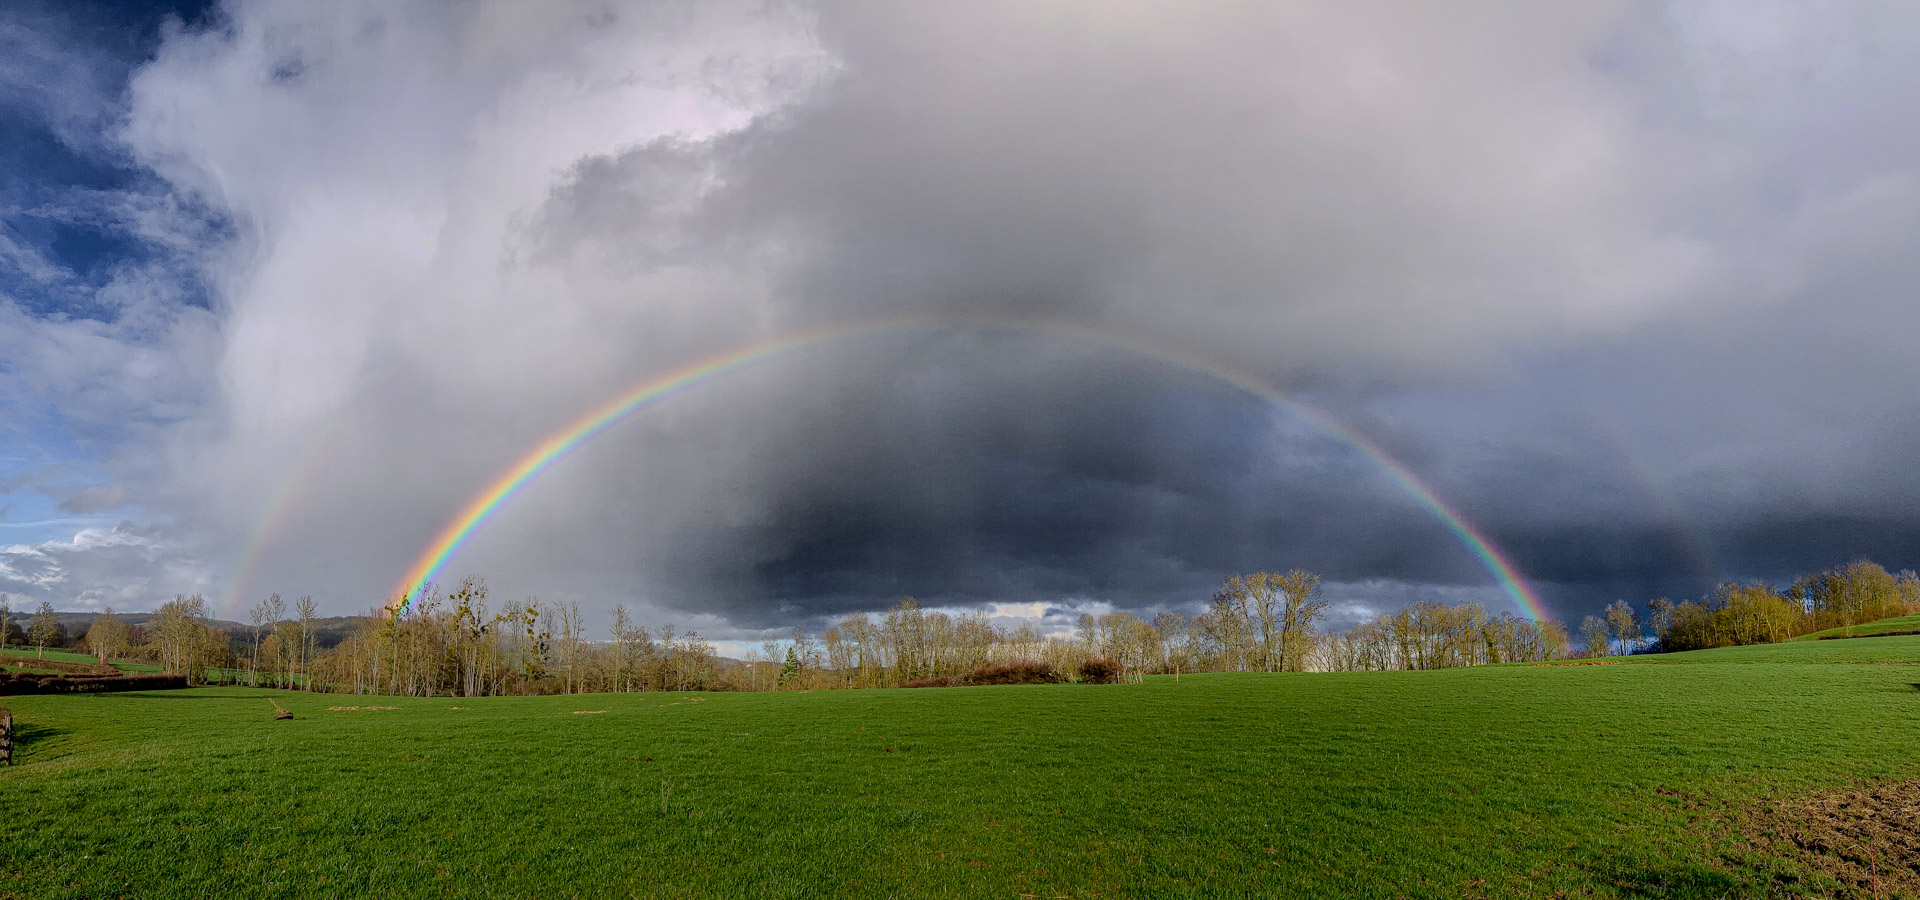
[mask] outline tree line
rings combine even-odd
[[[404,613],[385,606],[358,620],[349,636],[328,650],[316,645],[316,606],[309,596],[287,605],[277,593],[254,605],[240,635],[213,626],[200,595],[176,597],[137,627],[108,612],[94,618],[83,643],[100,657],[147,660],[192,680],[367,694],[439,696],[686,690],[804,690],[965,683],[968,675],[993,667],[1023,666],[1067,679],[1138,681],[1146,675],[1186,673],[1417,670],[1760,643],[1920,611],[1920,578],[1858,561],[1798,578],[1784,590],[1759,582],[1722,585],[1698,601],[1650,600],[1643,615],[1623,600],[1582,621],[1576,640],[1561,623],[1488,613],[1480,604],[1417,603],[1337,632],[1326,630],[1321,576],[1301,569],[1230,575],[1196,616],[1166,610],[1147,620],[1129,611],[1081,615],[1071,636],[1043,633],[1035,622],[998,626],[983,612],[950,615],[907,598],[880,614],[854,613],[815,633],[799,630],[730,661],[696,632],[638,625],[624,606],[614,606],[610,631],[590,636],[578,604],[552,604],[532,598],[491,606],[485,581],[467,578],[448,592],[429,590]],[[0,601],[0,633],[43,647],[65,643],[47,603],[22,627]]]
[[[314,645],[315,603],[306,596],[289,605],[276,593],[252,608],[238,635],[213,626],[200,595],[176,597],[140,626],[130,627],[109,613],[96,618],[84,642],[105,657],[141,658],[194,680],[365,694],[440,696],[681,690],[802,690],[963,683],[971,673],[1012,666],[1066,680],[1137,681],[1149,674],[1383,668],[1421,668],[1547,657],[1556,646],[1511,617],[1489,617],[1478,608],[1424,606],[1341,635],[1324,634],[1320,575],[1294,569],[1229,575],[1197,616],[1166,610],[1148,621],[1128,611],[1081,615],[1071,636],[1044,633],[1037,624],[995,625],[983,611],[956,615],[923,607],[910,596],[882,613],[847,615],[815,634],[799,630],[728,661],[697,633],[637,625],[623,605],[614,607],[610,632],[590,637],[578,604],[549,604],[534,598],[491,605],[484,580],[467,578],[448,592],[430,589],[403,614],[391,606],[374,610],[330,650]]]
[[[1784,589],[1760,581],[1723,583],[1702,598],[1675,603],[1664,597],[1646,602],[1644,620],[1626,601],[1615,601],[1599,616],[1586,616],[1579,630],[1588,656],[1600,656],[1638,652],[1673,652],[1784,641],[1806,635],[1920,612],[1920,577],[1910,570],[1894,574],[1875,562],[1861,559],[1833,568],[1799,576]]]

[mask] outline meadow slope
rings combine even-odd
[[[1875,636],[1920,634],[1920,615],[1909,615],[1878,620],[1857,625],[1836,627],[1793,638],[1798,641]]]
[[[1417,896],[1748,896],[1821,891],[1795,863],[1759,855],[1739,839],[1740,818],[1764,799],[1920,773],[1920,636],[1735,648],[1601,665],[1490,667],[1429,672],[1191,676],[1118,686],[1056,686],[762,694],[641,694],[527,698],[373,698],[228,688],[93,696],[20,697],[5,701],[22,721],[17,766],[0,771],[0,897],[379,896]],[[275,723],[269,697],[298,715]]]

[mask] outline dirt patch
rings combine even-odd
[[[1756,850],[1793,861],[1836,882],[1843,896],[1869,898],[1920,897],[1920,779],[1907,779],[1771,800],[1751,808],[1741,817],[1740,830]]]

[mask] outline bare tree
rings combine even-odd
[[[1648,621],[1653,630],[1656,641],[1665,642],[1672,625],[1675,606],[1672,601],[1663,597],[1649,601],[1647,605],[1648,611]]]
[[[222,647],[223,633],[214,632],[204,620],[205,600],[200,594],[178,597],[162,606],[149,622],[150,640],[158,654],[164,671],[186,675],[190,682],[199,683],[205,680],[207,667],[222,662],[226,652]]]
[[[565,672],[565,693],[578,693],[581,685],[581,668],[583,623],[578,602],[557,605],[561,640],[561,656]]]
[[[269,601],[265,600],[248,607],[249,623],[252,633],[252,653],[249,665],[249,685],[258,687],[258,668],[263,628],[271,622]],[[275,593],[274,598],[279,597]]]
[[[624,604],[617,603],[613,608],[612,623],[613,650],[610,668],[611,691],[618,693],[626,690],[626,676],[630,663],[630,621]]]
[[[299,627],[299,667],[309,689],[311,689],[311,676],[307,674],[308,664],[311,657],[313,634],[313,623],[316,616],[316,603],[310,595],[303,595],[294,603]]]
[[[1599,617],[1589,615],[1583,619],[1580,631],[1589,657],[1600,657],[1608,655],[1609,633],[1607,622]]]
[[[1269,581],[1281,596],[1281,656],[1279,668],[1283,671],[1304,671],[1306,651],[1311,645],[1314,626],[1328,605],[1327,601],[1319,599],[1321,576],[1295,567],[1284,575],[1276,576],[1269,573]]]
[[[1216,671],[1243,671],[1247,666],[1251,633],[1244,608],[1232,590],[1224,587],[1212,596],[1208,610],[1194,620],[1193,625],[1205,643],[1203,651]]]
[[[1280,587],[1273,572],[1261,571],[1246,575],[1234,574],[1227,578],[1222,589],[1240,609],[1242,617],[1251,626],[1256,656],[1255,667],[1261,671],[1279,671],[1283,657],[1284,615]]]
[[[112,659],[125,651],[130,642],[131,633],[129,628],[109,607],[102,614],[95,617],[89,626],[86,637],[88,645],[103,667],[108,665]]]
[[[1619,652],[1623,655],[1630,653],[1643,637],[1643,632],[1632,607],[1625,600],[1616,600],[1605,609],[1605,616],[1608,628],[1619,642]]]

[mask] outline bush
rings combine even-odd
[[[150,674],[92,677],[72,675],[16,675],[0,674],[0,696],[69,693],[89,693],[175,689],[183,689],[189,686],[185,677],[180,675]]]
[[[984,665],[977,668],[964,677],[965,683],[975,685],[1007,685],[1056,683],[1064,679],[1048,663],[1034,660],[1018,660],[1004,665]]]
[[[1011,685],[1056,683],[1065,680],[1049,663],[1030,660],[1019,660],[1003,665],[985,664],[960,677],[944,676],[922,678],[909,681],[906,686],[911,688],[986,685]]]
[[[1080,664],[1080,680],[1087,683],[1100,684],[1111,684],[1119,682],[1123,670],[1119,661],[1111,657],[1089,657]]]

